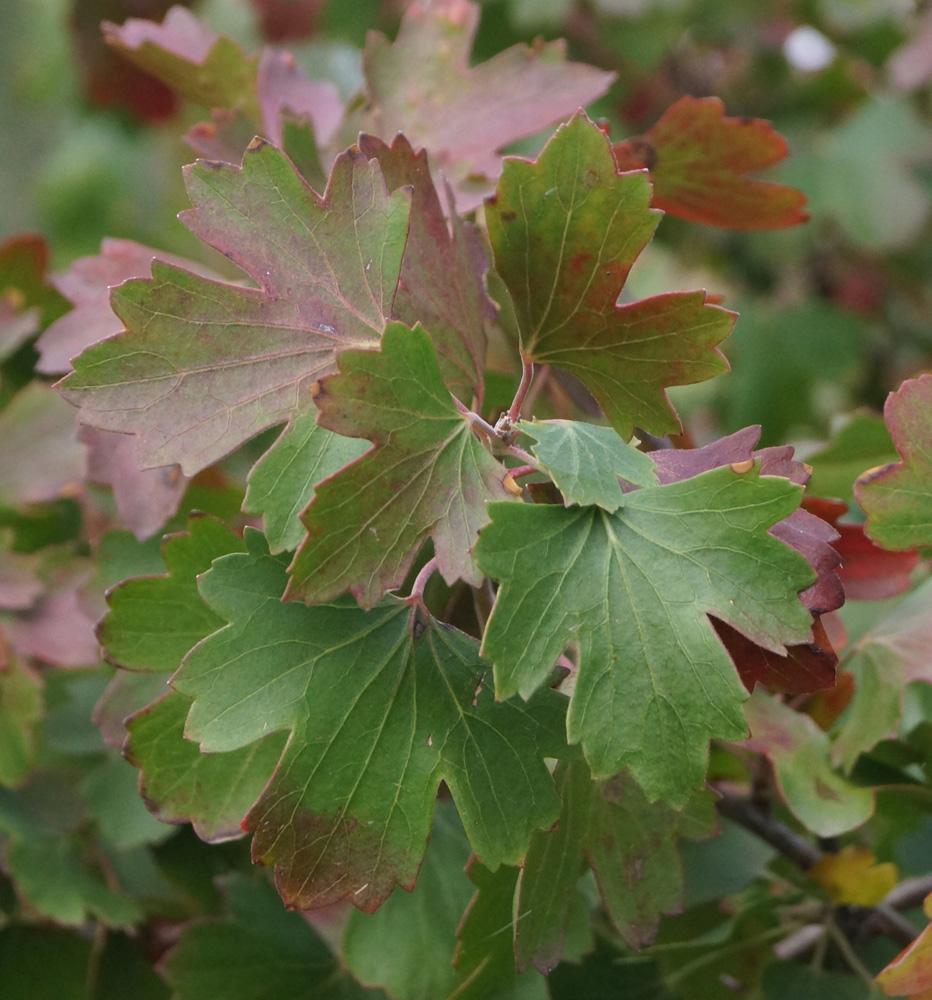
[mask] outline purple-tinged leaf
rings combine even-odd
[[[420,322],[432,338],[443,378],[452,393],[468,404],[473,397],[481,405],[488,338],[487,329],[496,320],[496,309],[486,292],[484,280],[489,264],[477,229],[453,212],[448,227],[438,193],[431,178],[426,151],[415,152],[404,135],[395,136],[390,147],[375,137],[364,135],[359,138],[359,148],[367,156],[378,161],[390,192],[407,185],[412,189],[411,224],[392,316],[411,327]]]
[[[927,374],[903,383],[899,389],[888,396],[884,409],[886,423],[901,460],[863,473],[855,483],[854,492],[856,499],[867,515],[865,530],[868,536],[884,548],[896,551],[932,546],[932,375]]]
[[[117,334],[123,329],[123,325],[110,306],[110,289],[129,279],[149,277],[152,263],[156,258],[210,278],[217,277],[214,273],[195,262],[146,247],[130,240],[103,239],[99,255],[78,258],[65,273],[53,277],[54,286],[75,307],[49,326],[35,344],[40,356],[36,369],[44,374],[66,374],[72,370],[71,360],[93,344]]]
[[[188,476],[209,465],[261,431],[311,409],[311,390],[316,378],[335,370],[335,354],[346,347],[376,347],[393,305],[408,227],[410,195],[402,189],[389,196],[377,164],[355,151],[338,157],[323,198],[310,189],[279,150],[259,140],[248,149],[241,168],[203,160],[185,170],[194,208],[181,216],[192,231],[241,266],[261,287],[256,289],[212,281],[169,265],[155,263],[152,280],[127,282],[113,292],[112,304],[128,331],[90,348],[75,361],[76,370],[59,385],[64,396],[82,408],[81,421],[103,429],[136,434],[142,467],[179,464]]]
[[[427,148],[433,170],[449,178],[456,192],[458,210],[465,213],[477,207],[494,185],[501,169],[501,150],[514,141],[534,134],[601,96],[613,81],[613,75],[582,64],[566,62],[564,42],[537,42],[532,46],[516,45],[473,67],[469,62],[479,15],[479,5],[461,0],[435,0],[431,4],[409,3],[394,43],[374,32],[369,34],[363,58],[365,82],[359,108],[351,112],[337,135],[338,148],[353,142],[360,132],[371,133],[388,142],[399,132],[404,133],[415,148]]]

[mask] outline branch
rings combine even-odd
[[[751,798],[719,793],[723,796],[715,803],[720,814],[742,826],[773,847],[804,872],[812,867],[825,856],[819,849],[776,817],[768,810],[754,803]],[[900,915],[894,907],[916,905],[915,894],[931,885],[932,880],[914,880],[907,890],[906,885],[893,890],[882,903],[866,908],[846,908],[857,914],[858,934],[885,935],[903,946],[910,945],[918,933],[910,922]]]

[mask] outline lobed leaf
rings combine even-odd
[[[658,435],[679,430],[679,421],[665,394],[666,387],[703,381],[727,370],[727,364],[715,346],[729,334],[736,316],[709,303],[704,292],[671,293],[620,306],[616,304],[634,261],[649,241],[660,215],[649,208],[650,185],[645,173],[618,174],[606,135],[581,113],[555,132],[536,161],[506,159],[496,193],[486,206],[486,219],[497,270],[511,294],[521,334],[521,354],[529,361],[551,364],[582,379],[618,433],[627,440],[636,424]]]
[[[244,552],[244,543],[233,531],[214,518],[201,515],[191,515],[187,532],[166,536],[162,548],[167,574],[126,580],[108,592],[109,611],[98,625],[97,635],[106,659],[129,670],[162,673],[177,670],[186,653],[200,640],[221,627],[225,622],[201,600],[197,587],[197,577],[208,570],[215,559],[233,552]]]
[[[874,809],[874,793],[869,789],[856,786],[832,769],[828,737],[809,716],[795,711],[779,700],[758,689],[744,706],[752,736],[741,744],[746,748],[766,755],[773,764],[778,786],[789,808],[806,827],[822,837],[833,837],[858,827],[869,819]]]
[[[477,208],[501,171],[501,150],[514,141],[531,136],[602,95],[613,80],[613,75],[582,64],[565,62],[565,42],[537,42],[532,46],[516,45],[473,67],[469,61],[479,16],[479,5],[461,0],[435,0],[431,4],[409,3],[394,43],[374,32],[369,33],[363,57],[365,81],[362,95],[354,101],[334,144],[338,149],[355,141],[360,132],[371,133],[387,141],[402,131],[416,148],[425,147],[431,157],[432,167],[451,180],[461,213]]]
[[[681,813],[662,802],[649,803],[636,783],[625,773],[603,782],[593,782],[584,762],[559,765],[556,777],[564,807],[554,830],[535,833],[519,878],[516,899],[516,952],[519,968],[531,962],[546,975],[561,959],[565,934],[574,901],[574,887],[585,859],[593,870],[608,917],[628,946],[637,950],[653,940],[663,914],[679,912],[683,904],[684,870],[675,844],[678,836],[701,840],[716,833],[718,823],[711,795],[700,792]]]
[[[248,530],[249,554],[221,558],[201,581],[201,591],[211,608],[231,623],[192,649],[172,685],[193,702],[184,733],[208,754],[233,752],[282,729],[291,731],[282,761],[243,823],[253,838],[253,859],[275,866],[279,889],[288,906],[313,909],[347,896],[359,909],[374,910],[397,884],[412,886],[424,852],[439,781],[447,782],[474,850],[492,867],[522,859],[532,830],[554,821],[560,805],[542,757],[562,753],[563,699],[550,691],[528,706],[496,703],[484,683],[486,672],[475,641],[422,615],[416,606],[389,597],[367,613],[349,600],[314,607],[280,601],[287,579],[284,563],[270,555],[261,534]]]
[[[904,692],[907,685],[917,681],[932,682],[928,651],[932,642],[932,581],[927,580],[909,595],[855,643],[849,666],[856,674],[857,684],[851,704],[832,749],[833,761],[849,771],[861,753],[866,752],[895,730],[902,714]]]
[[[723,101],[716,97],[697,98],[685,95],[673,104],[647,133],[640,137],[616,143],[612,148],[621,170],[648,168],[653,189],[652,206],[691,221],[736,230],[768,230],[793,226],[807,221],[806,194],[790,186],[748,178],[747,173],[773,166],[787,155],[788,145],[767,120],[725,117]]]
[[[340,375],[322,381],[316,397],[319,425],[342,435],[369,438],[375,445],[364,456],[316,487],[314,500],[301,517],[308,533],[290,568],[289,596],[298,596],[311,603],[324,603],[349,588],[364,607],[372,607],[385,592],[402,584],[422,542],[430,535],[441,573],[449,584],[460,578],[477,585],[482,581],[469,553],[481,525],[487,521],[486,502],[516,499],[505,485],[507,473],[478,440],[444,384],[429,336],[417,325],[413,330],[394,322],[384,330],[381,351],[345,351],[339,358]]]
[[[193,232],[241,266],[261,287],[254,289],[208,280],[167,264],[155,263],[152,280],[127,282],[112,293],[113,308],[127,326],[127,332],[93,346],[75,360],[75,372],[59,384],[63,396],[82,408],[81,421],[103,429],[137,434],[143,467],[178,463],[189,476],[217,460],[260,431],[293,418],[309,408],[311,383],[333,369],[336,352],[346,347],[376,346],[393,303],[407,234],[410,198],[403,190],[388,196],[378,165],[351,150],[336,159],[324,197],[310,190],[281,151],[260,140],[251,145],[240,168],[202,160],[185,171],[194,209],[181,216]]]
[[[444,381],[452,393],[465,401],[482,400],[488,335],[487,329],[496,319],[496,309],[486,292],[484,281],[489,266],[482,240],[476,228],[456,214],[449,185],[445,186],[451,213],[449,231],[438,193],[432,182],[425,150],[415,153],[405,136],[398,133],[389,146],[373,136],[361,135],[357,141],[363,154],[378,161],[390,191],[409,186],[412,194],[411,222],[392,317],[412,327],[419,321],[431,335]]]
[[[653,461],[649,456],[628,444],[612,429],[576,421],[551,420],[547,421],[521,421],[517,426],[520,431],[537,442],[532,448],[533,454],[564,496],[566,504],[597,505],[612,513],[624,504],[624,490],[619,480],[639,486],[650,486],[658,484]]]
[[[897,551],[932,546],[932,375],[922,375],[917,379],[905,381],[899,389],[888,396],[884,409],[884,417],[892,439],[901,460],[863,473],[854,484],[854,496],[867,515],[865,530],[868,536],[884,548]]]
[[[773,651],[807,638],[812,620],[797,594],[812,581],[813,572],[801,556],[768,534],[768,529],[797,508],[800,488],[782,478],[761,476],[757,465],[742,473],[726,466],[679,483],[641,489],[626,496],[625,505],[612,515],[599,508],[492,504],[492,524],[483,530],[475,552],[480,567],[501,584],[483,642],[483,654],[494,662],[497,697],[528,696],[543,683],[566,646],[578,650],[578,669],[567,721],[570,743],[580,742],[595,777],[609,777],[627,766],[651,801],[660,797],[680,807],[705,774],[709,738],[739,739],[745,730],[740,705],[746,694],[707,617],[714,614]]]
[[[264,531],[273,554],[297,548],[307,534],[299,517],[313,498],[317,484],[357,459],[369,449],[364,442],[336,434],[317,424],[316,414],[308,413],[296,417],[283,432],[272,447],[250,471],[243,509],[248,512],[263,515]]]

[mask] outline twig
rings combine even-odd
[[[724,816],[736,822],[768,843],[804,871],[810,868],[820,860],[823,855],[817,848],[773,815],[748,799],[738,796],[724,794],[716,804],[719,812]]]
[[[803,871],[812,867],[825,856],[820,850],[773,815],[747,798],[725,794],[716,803],[719,812],[748,830],[773,847]],[[873,934],[882,934],[905,946],[914,940],[917,932],[913,926],[893,908],[888,897],[880,904],[860,910],[860,933]],[[904,892],[900,898],[909,901],[912,895]]]

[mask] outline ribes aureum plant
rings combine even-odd
[[[37,333],[38,373],[65,377],[20,388],[0,410],[0,431],[27,459],[0,459],[0,510],[68,501],[77,479],[114,488],[115,514],[139,541],[114,533],[43,555],[22,542],[19,520],[0,540],[0,785],[21,786],[33,771],[42,682],[32,664],[89,668],[99,654],[118,670],[93,712],[113,755],[75,819],[36,845],[27,819],[3,820],[5,867],[32,908],[64,924],[143,925],[142,904],[117,892],[126,871],[86,832],[93,821],[113,840],[104,805],[138,778],[138,844],[152,844],[183,823],[208,844],[247,838],[255,868],[225,874],[223,918],[188,927],[160,967],[179,998],[253,996],[236,963],[267,965],[267,995],[401,998],[562,997],[560,974],[585,955],[623,954],[651,999],[704,997],[731,981],[768,1000],[781,994],[784,972],[688,982],[689,961],[661,937],[688,897],[682,854],[748,829],[796,867],[772,883],[790,915],[767,910],[762,941],[789,940],[819,911],[825,948],[852,949],[832,905],[864,907],[857,932],[909,943],[909,926],[888,906],[889,873],[862,844],[855,863],[833,843],[871,819],[885,775],[861,776],[856,765],[917,709],[902,694],[910,681],[931,682],[932,592],[919,579],[932,516],[931,379],[923,375],[889,396],[884,421],[859,414],[805,465],[790,446],[760,447],[757,426],[693,446],[668,391],[729,375],[722,346],[738,319],[715,289],[676,289],[637,299],[625,285],[666,212],[731,229],[781,229],[806,221],[801,192],[747,175],[782,158],[787,145],[766,121],[726,117],[718,100],[682,98],[642,137],[616,141],[581,108],[607,89],[611,75],[566,59],[560,42],[513,48],[470,66],[478,9],[464,0],[409,5],[396,41],[369,35],[362,90],[347,102],[277,49],[250,56],[179,7],[161,25],[133,20],[104,30],[115,49],[212,114],[186,138],[202,157],[184,169],[187,229],[222,257],[215,267],[114,239],[55,279],[60,296],[0,299],[0,343],[12,352]],[[836,679],[844,597],[877,602],[911,590],[858,634]],[[925,990],[923,937],[884,980]],[[711,932],[725,955],[754,935],[744,910]],[[535,156],[504,156],[505,146],[552,126]],[[42,851],[65,873],[65,901],[51,898]],[[14,245],[7,256],[27,269],[36,247]],[[787,996],[809,975],[792,965]]]

